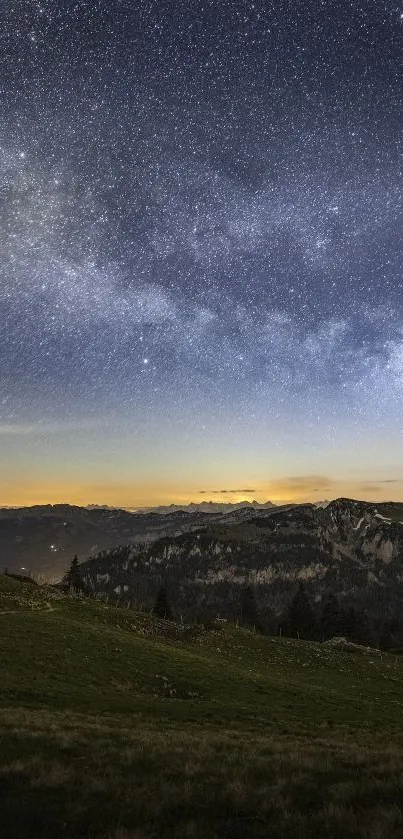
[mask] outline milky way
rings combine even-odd
[[[1,251],[0,278],[0,431],[22,433],[38,427],[95,429],[99,421],[135,430],[150,423],[150,435],[162,435],[167,427],[201,429],[213,426],[223,445],[229,429],[266,431],[296,426],[330,438],[349,429],[400,431],[403,402],[403,82],[402,78],[403,10],[396,3],[313,0],[282,2],[155,2],[45,1],[3,3],[0,39],[1,102],[0,149]]]

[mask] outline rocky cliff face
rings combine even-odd
[[[253,511],[238,517],[231,514],[201,529],[175,537],[158,539],[151,545],[129,545],[93,558],[83,566],[87,581],[95,592],[150,605],[161,582],[167,583],[177,608],[184,616],[217,613],[233,618],[241,587],[252,583],[261,607],[279,611],[291,596],[298,582],[303,581],[312,597],[319,601],[325,592],[332,590],[347,602],[353,600],[368,608],[382,610],[395,614],[403,604],[403,504],[373,504],[340,498],[324,508],[304,505]]]
[[[364,570],[371,572],[379,572],[380,577],[387,576],[386,567],[392,563],[394,573],[397,572],[397,567],[403,558],[403,504],[382,504],[377,506],[363,502],[353,502],[347,499],[339,499],[329,505],[323,513],[321,529],[321,533],[324,543],[329,545],[335,558],[349,560]]]

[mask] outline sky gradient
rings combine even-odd
[[[97,503],[130,506],[203,500],[314,500],[345,495],[369,499],[403,500],[403,84],[402,80],[403,10],[397,3],[293,0],[289,2],[164,2],[19,0],[3,5],[0,45],[0,504]]]

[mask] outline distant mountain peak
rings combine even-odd
[[[244,508],[249,509],[252,507],[256,509],[265,509],[276,506],[273,502],[269,501],[261,503],[255,500],[245,500],[238,502],[217,502],[210,500],[209,501],[191,502],[189,504],[177,505],[174,504],[151,507],[136,508],[135,512],[142,513],[157,513],[162,515],[166,515],[173,512],[185,512],[193,513],[197,512],[226,513],[232,512]]]

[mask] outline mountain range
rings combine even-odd
[[[274,506],[270,501],[265,504],[247,501],[233,504],[208,503],[190,504],[183,507],[174,504],[165,507],[143,508],[136,511],[98,505],[83,507],[66,504],[0,508],[0,571],[8,571],[30,573],[49,582],[58,581],[68,568],[72,557],[77,554],[82,561],[91,555],[123,544],[152,541],[165,536],[177,535],[214,520],[219,520],[222,515],[237,511],[266,509]]]
[[[299,582],[303,582],[314,603],[331,590],[345,603],[357,602],[368,608],[386,611],[393,615],[403,613],[403,504],[376,504],[348,499],[339,499],[328,503],[275,506],[271,503],[210,504],[205,502],[180,509],[176,506],[139,512],[99,507],[89,509],[70,505],[50,505],[0,510],[0,570],[33,575],[52,582],[60,580],[76,553],[80,558],[88,586],[97,596],[118,598],[145,606],[151,606],[159,587],[165,583],[171,591],[176,611],[185,618],[221,614],[236,618],[242,586],[252,585],[261,611],[279,615]]]
[[[208,501],[199,502],[199,503],[192,502],[186,505],[177,505],[173,504],[154,507],[142,508],[133,508],[133,512],[144,513],[154,512],[163,515],[167,515],[179,511],[191,513],[223,513],[231,512],[238,509],[264,509],[276,506],[270,501],[262,503],[255,501],[244,500],[236,503],[228,503]]]
[[[151,541],[164,536],[179,534],[193,527],[199,527],[206,521],[211,519],[209,515],[197,512],[191,514],[175,510],[164,516],[152,511],[148,513],[135,513],[120,509],[99,507],[89,508],[62,504],[0,509],[0,572],[5,570],[30,573],[49,582],[59,581],[76,553],[81,560],[102,550],[111,549],[122,544]]]
[[[240,591],[246,586],[252,586],[261,612],[279,615],[301,581],[314,602],[320,601],[331,590],[345,604],[355,603],[366,609],[392,615],[403,613],[403,504],[393,503],[376,504],[339,498],[322,508],[311,504],[234,510],[224,515],[210,518],[203,525],[174,536],[165,536],[147,544],[133,543],[97,555],[83,565],[87,585],[99,596],[118,597],[129,602],[151,606],[159,587],[167,586],[177,613],[186,619],[222,616],[233,620],[239,611]]]

